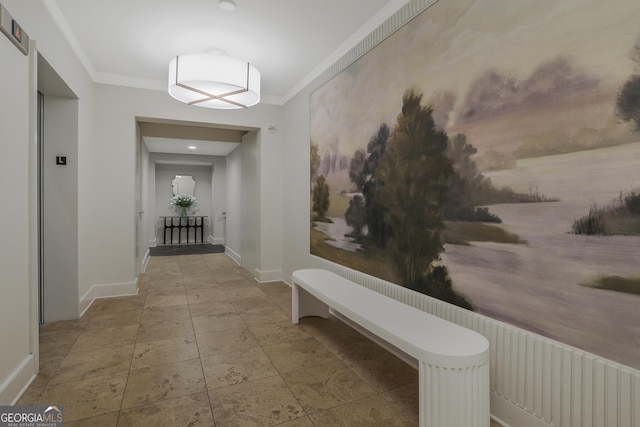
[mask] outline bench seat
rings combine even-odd
[[[418,361],[420,396],[420,427],[489,427],[489,343],[485,337],[475,332],[405,304],[355,283],[327,270],[317,269],[305,269],[293,272],[292,289],[292,322],[296,325],[303,316],[319,316],[328,319],[331,309]]]

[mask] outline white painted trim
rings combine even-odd
[[[219,237],[217,238],[213,236],[210,236],[209,235],[208,240],[211,244],[218,245],[225,245],[226,243],[226,239],[223,237]]]
[[[349,54],[353,50],[365,40],[379,27],[406,6],[409,0],[392,0],[339,46],[335,50],[283,96],[278,105],[283,105],[296,95],[300,91],[324,73],[333,64]]]
[[[500,415],[500,418],[492,415],[492,419],[499,423],[505,427],[515,426],[522,427],[552,427],[552,425],[547,423],[523,410],[523,409],[492,391],[490,397],[491,412]]]
[[[276,282],[282,280],[282,270],[278,270],[262,271],[258,269],[254,269],[256,274],[255,279],[260,283]]]
[[[146,272],[147,267],[150,259],[150,251],[148,247],[146,252],[141,263],[141,271],[142,273]]]
[[[225,247],[225,254],[228,256],[240,266],[241,266],[241,256],[231,249],[227,247]]]
[[[0,404],[5,405],[14,405],[30,385],[35,379],[38,371],[36,364],[36,358],[33,353],[27,355],[16,368],[0,386]]]
[[[389,5],[389,9],[380,12],[371,22],[375,22],[379,23],[378,27],[374,29],[365,37],[359,38],[360,41],[329,66],[325,68],[324,72],[317,74],[315,79],[311,82],[311,90],[314,91],[344,70],[362,56],[368,52],[416,16],[437,2],[439,0],[410,0],[398,9],[402,2]],[[327,59],[315,69],[313,74],[331,59]],[[366,32],[372,26],[366,25],[360,30]],[[296,92],[292,92],[291,96],[287,100],[294,96]],[[349,41],[343,42],[347,47]],[[389,16],[385,14],[393,13]],[[336,56],[340,51],[336,51]],[[383,17],[388,16],[386,20]],[[359,37],[355,35],[351,37]]]
[[[157,245],[157,240],[159,239],[155,238],[153,239],[148,241],[148,247],[156,247]]]
[[[80,298],[79,309],[80,317],[82,317],[96,299],[105,298],[137,295],[138,292],[137,279],[133,282],[110,284],[94,285]]]
[[[51,17],[58,27],[81,63],[93,81],[97,83],[96,72],[82,47],[56,3],[55,0],[43,0],[44,5]]]
[[[29,105],[29,134],[31,135],[29,143],[29,164],[28,171],[29,179],[28,183],[29,201],[29,308],[29,329],[30,353],[33,357],[33,364],[36,375],[39,371],[39,355],[40,287],[40,239],[39,224],[40,220],[39,209],[39,196],[38,192],[39,180],[38,159],[40,155],[39,150],[37,124],[38,111],[37,78],[37,60],[38,54],[36,41],[31,40],[30,47],[30,61],[29,66],[30,70]],[[20,396],[33,380],[32,378],[20,393]]]

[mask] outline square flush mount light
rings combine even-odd
[[[260,72],[248,62],[229,57],[217,51],[201,54],[191,54],[178,56],[171,61],[169,67],[168,92],[172,97],[189,105],[194,105],[211,108],[226,109],[246,108],[257,104],[260,100]]]

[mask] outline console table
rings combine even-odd
[[[161,216],[163,224],[163,243],[167,243],[168,239],[172,245],[174,242],[174,229],[177,229],[177,242],[179,245],[182,241],[182,237],[183,229],[186,233],[186,238],[188,244],[189,242],[189,231],[193,228],[193,243],[198,243],[198,230],[200,233],[200,239],[199,243],[204,243],[203,232],[204,221],[207,216]],[[167,237],[167,230],[169,230],[169,240]]]

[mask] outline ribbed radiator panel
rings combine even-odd
[[[489,394],[482,396],[477,395],[474,391],[488,389],[489,375],[485,365],[472,367],[465,369],[450,369],[421,363],[419,368],[420,374],[420,390],[426,390],[426,395],[420,400],[420,416],[424,417],[420,425],[437,427],[446,426],[487,427],[489,422]]]
[[[345,267],[329,262],[323,262],[323,267],[359,284],[407,304],[480,333],[488,339],[491,347],[489,384],[492,392],[515,405],[546,424],[559,427],[640,427],[640,372],[636,370],[535,334],[458,307]]]

